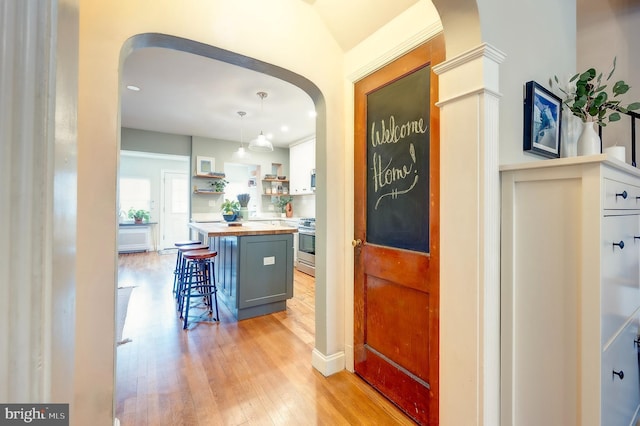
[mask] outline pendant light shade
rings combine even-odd
[[[259,152],[269,152],[273,151],[273,146],[269,140],[264,136],[263,131],[261,131],[257,138],[250,141],[249,146],[249,150]],[[262,116],[263,103],[264,99],[268,96],[266,92],[258,92],[257,95],[261,100],[261,114]]]
[[[240,146],[237,151],[233,152],[232,158],[237,159],[245,160],[250,157],[250,153],[246,151],[243,145],[243,118],[247,113],[244,111],[238,111],[237,113],[240,117],[241,124],[240,127]]]

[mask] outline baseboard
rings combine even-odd
[[[353,346],[351,345],[346,345],[345,350],[345,369],[350,372],[354,372],[354,353]]]
[[[328,356],[323,354],[314,348],[312,355],[312,366],[325,376],[329,376],[345,369],[345,352],[339,352]]]

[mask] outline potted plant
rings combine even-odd
[[[229,183],[227,180],[223,179],[218,179],[211,181],[210,184],[214,192],[221,193],[223,193],[227,184]]]
[[[130,208],[127,214],[128,218],[133,219],[136,224],[140,224],[143,220],[147,222],[148,222],[150,218],[150,212],[146,210],[140,209],[136,209],[132,208]]]
[[[225,199],[221,206],[221,210],[223,215],[223,217],[226,221],[231,222],[236,220],[240,210],[240,203],[237,201],[232,201],[228,199]]]
[[[288,196],[280,196],[276,202],[275,204],[277,205],[281,213],[281,215],[285,216],[285,215],[289,214],[288,218],[289,216],[290,218],[293,212],[291,207],[292,197]]]
[[[564,95],[563,103],[573,115],[579,118],[583,123],[583,130],[578,141],[579,155],[600,153],[600,142],[599,137],[594,128],[595,123],[603,128],[608,123],[620,120],[620,113],[625,113],[629,111],[640,109],[640,102],[635,102],[624,106],[618,97],[628,92],[630,86],[620,79],[611,86],[606,83],[612,78],[616,65],[616,58],[614,58],[612,68],[603,82],[603,73],[590,68],[583,72],[575,74],[569,81],[569,85],[563,89],[556,75],[550,82],[551,87],[555,83]],[[610,91],[608,94],[607,87]]]

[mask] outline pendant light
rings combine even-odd
[[[253,151],[262,152],[268,152],[273,151],[273,145],[267,139],[264,135],[262,129],[257,138],[249,142],[249,150]],[[261,99],[261,117],[262,115],[263,107],[263,103],[264,99],[269,95],[265,92],[259,91],[261,92],[257,92],[257,96]]]
[[[242,159],[246,160],[250,157],[250,153],[246,151],[243,145],[243,118],[247,113],[244,111],[238,111],[237,113],[240,117],[240,146],[237,151],[234,152],[232,156],[235,159]]]

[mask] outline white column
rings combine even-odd
[[[78,0],[41,1],[37,0],[0,0],[0,57],[0,236],[0,331],[1,337],[0,352],[0,402],[70,402],[73,397],[74,275],[73,261],[75,242],[75,174],[75,159],[66,154],[75,151],[75,99],[77,95],[77,6],[68,4]],[[76,60],[66,64],[71,72],[57,68],[57,49],[68,49],[66,56]],[[67,45],[58,44],[58,21],[62,16],[69,25],[61,31],[72,36]],[[66,95],[56,98],[57,91]]]
[[[51,148],[53,137],[50,127],[49,114],[53,111],[54,71],[50,66],[53,3],[34,1],[4,1],[1,5],[1,36],[0,53],[2,68],[0,75],[0,128],[2,139],[0,200],[2,236],[0,250],[0,267],[1,281],[0,310],[3,342],[0,354],[0,376],[5,378],[0,386],[0,400],[6,402],[31,401],[43,401],[49,397],[45,388],[50,369],[47,345],[51,337],[46,325],[49,314],[51,279],[49,259],[50,251],[49,227],[51,214],[47,210],[52,187]]]
[[[498,152],[499,97],[499,66],[505,55],[489,45],[484,44],[434,67],[434,71],[439,75],[441,164],[440,169],[441,193],[440,340],[440,424],[445,425],[483,425],[490,426],[499,424],[500,343],[499,316],[500,308],[499,287],[500,221]]]

